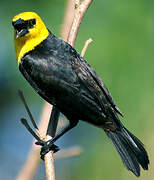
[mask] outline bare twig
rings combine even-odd
[[[48,125],[45,141],[47,142],[47,141],[52,139],[53,138],[54,138],[56,131],[59,117],[60,113],[57,108],[53,106],[52,108],[52,112],[50,116],[50,119]],[[54,160],[53,154],[54,152],[52,151],[50,151],[46,154],[45,154],[44,158],[45,162],[46,178],[48,180],[55,180],[55,175]]]
[[[92,2],[92,0],[83,0],[81,3],[80,0],[76,0],[75,3],[75,12],[73,21],[72,26],[70,30],[67,42],[73,46],[74,46],[75,40],[76,39],[80,24],[81,24],[82,18],[83,18],[85,13]]]
[[[83,151],[81,147],[79,146],[75,146],[65,149],[62,150],[54,154],[54,157],[55,159],[66,158],[70,157],[79,156],[82,152]]]
[[[20,171],[16,179],[17,180],[32,180],[38,167],[40,160],[39,152],[40,150],[40,146],[36,146],[34,142],[33,141],[33,146],[31,147],[33,147],[29,153],[27,157],[28,157],[24,165]]]
[[[55,173],[54,160],[53,153],[54,152],[50,151],[44,156],[45,164],[46,178],[48,180],[55,180]],[[47,135],[46,137],[46,141],[50,140],[52,137]]]
[[[41,131],[41,136],[45,137],[46,135],[49,121],[51,112],[53,107],[52,105],[46,102],[45,102],[43,107],[40,119],[39,127],[40,133]]]
[[[86,41],[81,53],[82,58],[84,56],[89,44],[93,41],[91,38]]]
[[[61,36],[64,41],[67,41],[68,36],[72,23],[74,15],[74,13],[75,1],[73,0],[68,0],[67,3],[65,13],[63,22],[61,30]]]

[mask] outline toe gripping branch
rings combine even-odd
[[[45,154],[52,150],[54,153],[58,151],[59,150],[58,146],[54,145],[53,143],[55,142],[54,138],[56,131],[59,117],[60,113],[57,108],[53,106],[52,113],[51,113],[49,122],[47,132],[46,134],[53,138],[53,139],[46,141],[42,139],[45,139],[41,137],[39,131],[39,130],[29,109],[22,93],[23,92],[19,92],[23,102],[29,115],[31,121],[35,130],[36,130],[37,134],[34,131],[30,126],[27,121],[26,119],[22,118],[21,121],[22,123],[26,128],[32,135],[37,141],[35,144],[42,146],[40,153],[42,161],[44,158]]]
[[[41,159],[44,159],[44,155],[48,152],[52,150],[53,152],[57,152],[59,150],[58,146],[54,145],[53,143],[55,142],[53,138],[55,137],[55,135],[59,118],[60,113],[58,109],[54,106],[53,106],[49,121],[48,126],[47,133],[45,133],[51,137],[51,140],[46,141],[42,140],[44,139],[40,134],[39,129],[36,124],[31,112],[24,97],[23,92],[20,90],[18,90],[18,94],[22,101],[28,114],[34,128],[37,133],[37,135],[34,131],[30,126],[27,121],[26,119],[22,118],[21,121],[22,123],[26,128],[32,135],[37,141],[36,144],[42,146],[40,154],[41,155]]]
[[[38,145],[41,145],[42,146],[40,154],[41,154],[41,159],[44,159],[44,155],[50,151],[52,150],[54,153],[58,151],[59,149],[60,148],[53,143],[60,138],[62,136],[73,128],[77,125],[78,121],[74,121],[72,124],[72,122],[67,125],[65,125],[67,126],[58,133],[57,134],[56,136],[51,136],[54,138],[52,139],[47,141],[43,141],[40,139],[36,139],[39,140],[35,143]],[[53,127],[52,125],[51,127]]]
[[[57,140],[67,132],[77,125],[79,120],[70,121],[68,125],[63,129],[55,136],[58,122],[59,118],[60,112],[55,106],[53,106],[48,125],[48,127],[46,135],[48,135],[52,138],[49,140],[45,141],[40,135],[39,130],[30,111],[28,106],[26,102],[23,94],[22,91],[18,91],[18,93],[24,105],[32,123],[35,130],[36,130],[37,134],[33,131],[33,130],[29,125],[26,119],[22,118],[21,121],[22,123],[26,128],[32,135],[37,141],[35,144],[42,146],[40,154],[42,159],[44,160],[44,155],[50,151],[52,150],[54,153],[58,151],[59,149],[60,148],[53,143]]]
[[[21,121],[22,123],[26,128],[32,135],[32,136],[38,141],[34,144],[42,146],[41,149],[40,153],[42,161],[43,159],[44,161],[44,158],[45,154],[49,152],[49,151],[53,151],[54,153],[58,151],[59,151],[59,147],[54,144],[53,145],[54,141],[51,140],[53,139],[46,141],[42,140],[32,129],[29,125],[27,121],[27,120],[22,118]]]
[[[21,121],[27,129],[34,137],[37,141],[35,144],[42,146],[40,154],[41,155],[41,159],[45,160],[44,159],[44,155],[50,151],[52,150],[54,153],[58,151],[59,149],[60,148],[53,143],[57,140],[67,132],[77,125],[78,121],[74,121],[73,123],[70,123],[63,129],[58,133],[57,134],[56,136],[51,136],[53,134],[49,133],[49,128],[47,131],[47,135],[49,135],[53,138],[47,141],[41,140],[43,139],[39,137],[31,128],[28,124],[26,119],[21,119]],[[54,124],[53,126],[49,126],[52,124],[49,123],[48,127],[52,127],[52,128],[56,125]],[[58,112],[59,114],[59,111]],[[52,114],[51,115],[52,117]]]
[[[53,144],[52,140],[46,141],[39,140],[34,144],[42,146],[41,148],[40,155],[41,155],[41,159],[44,160],[44,159],[45,153],[46,155],[49,151],[53,151],[55,153],[60,150],[59,147],[54,144]]]

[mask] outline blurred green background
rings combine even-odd
[[[154,1],[148,0],[108,0],[104,1],[100,0],[94,0],[84,18],[80,28],[76,43],[76,49],[80,52],[86,40],[91,37],[94,42],[89,46],[85,56],[86,60],[90,63],[106,84],[120,109],[124,114],[122,121],[128,129],[136,135],[145,145],[150,157],[150,167],[148,172],[141,172],[141,180],[152,180],[154,176],[154,165],[153,161],[154,157],[154,44]],[[41,99],[28,84],[19,72],[15,58],[13,39],[13,29],[11,23],[13,16],[24,11],[35,11],[40,15],[50,30],[59,37],[65,8],[66,1],[58,0],[29,0],[25,1],[13,0],[1,0],[0,11],[0,81],[0,157],[0,179],[10,180],[14,179],[22,166],[30,149],[32,138],[18,120],[22,117],[28,118],[23,105],[20,100],[17,94],[17,90],[21,89],[24,93],[35,119],[39,119],[39,117],[43,103]],[[112,144],[101,130],[81,121],[77,127],[58,141],[57,144],[62,148],[74,145],[80,145],[84,150],[82,156],[65,159],[56,160],[56,180],[82,180],[86,179],[91,180],[101,180],[105,179],[112,180],[134,180],[137,178],[125,169],[121,161]],[[34,179],[45,179],[44,165],[41,165]]]

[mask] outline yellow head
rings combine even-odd
[[[32,50],[44,40],[48,37],[49,33],[49,32],[45,25],[41,19],[36,13],[32,12],[24,12],[15,16],[12,21],[12,24],[14,28],[14,41],[16,53],[16,56],[18,64],[19,66],[22,57],[27,53]]]

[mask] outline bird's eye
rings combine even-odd
[[[36,19],[32,19],[31,21],[32,25],[35,25],[36,23]]]
[[[31,19],[28,21],[28,25],[30,29],[31,28],[36,24],[36,19]]]

